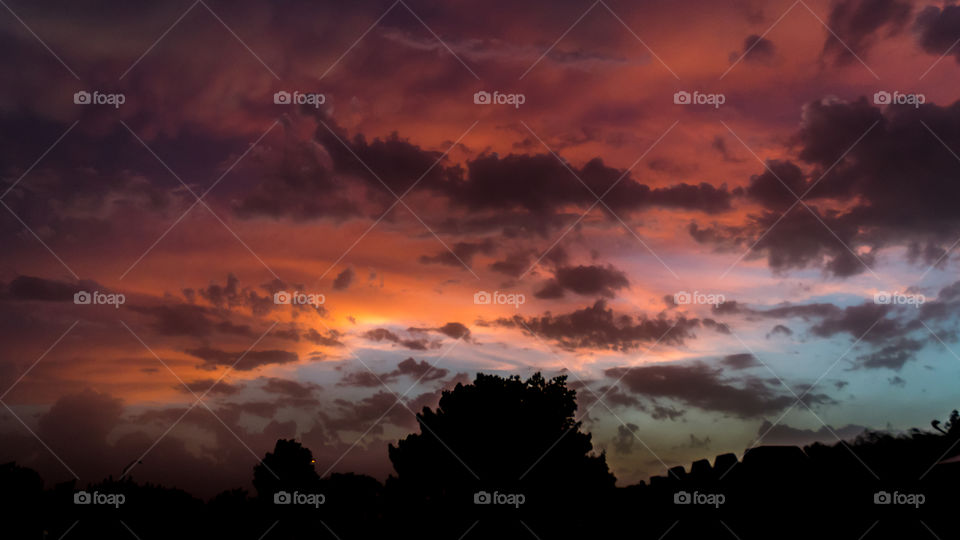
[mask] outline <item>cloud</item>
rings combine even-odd
[[[608,167],[596,156],[580,168],[571,166],[571,170],[583,180],[583,184],[552,154],[525,155],[485,153],[466,160],[466,167],[448,164],[439,152],[425,149],[396,134],[370,142],[360,133],[352,137],[331,118],[321,112],[316,114],[317,121],[324,123],[316,130],[313,148],[305,143],[288,143],[284,151],[271,149],[262,152],[261,165],[268,180],[234,200],[233,209],[239,217],[247,219],[256,217],[342,220],[362,215],[362,207],[371,206],[369,214],[380,214],[394,198],[385,187],[398,194],[404,192],[419,177],[418,189],[446,199],[450,203],[466,210],[471,219],[494,211],[499,215],[486,226],[533,230],[562,221],[557,219],[562,211],[570,206],[589,207],[600,194],[612,188],[604,199],[614,211],[626,213],[652,208],[695,210],[711,213],[725,212],[731,208],[731,195],[725,186],[719,188],[707,183],[652,187],[633,179],[627,171]],[[477,252],[488,253],[489,248],[465,242],[453,251],[465,262]],[[422,256],[423,263],[459,264],[448,252]],[[351,202],[346,194],[357,190],[364,195],[362,202]]]
[[[839,333],[846,333],[855,339],[863,338],[867,343],[875,343],[903,333],[904,329],[898,321],[887,316],[891,311],[889,305],[870,302],[845,308],[840,312],[824,318],[821,322],[810,329],[813,334],[822,337],[831,337]]]
[[[924,51],[938,57],[949,52],[960,63],[960,50],[955,49],[951,50],[960,34],[960,6],[947,4],[941,8],[936,6],[927,6],[918,13],[914,24],[914,28],[919,44]]]
[[[463,338],[469,340],[470,334],[470,330],[464,324],[457,322],[449,322],[435,330],[455,339],[459,339]]]
[[[942,106],[929,103],[920,107],[894,105],[882,111],[862,97],[852,103],[829,98],[804,106],[801,128],[794,136],[804,168],[790,161],[769,161],[769,169],[752,177],[744,195],[762,206],[763,211],[751,215],[743,226],[701,228],[694,224],[689,231],[698,242],[745,249],[754,246],[750,257],[766,256],[769,267],[776,273],[815,266],[831,275],[845,277],[861,274],[876,263],[878,250],[894,246],[910,246],[913,258],[926,266],[935,263],[960,234],[960,216],[950,202],[960,197],[960,184],[951,181],[956,175],[956,160],[946,147],[960,147],[960,105]],[[797,205],[784,216],[784,211],[796,201],[790,190],[798,197],[806,193],[805,205]]]
[[[346,195],[351,181],[337,173],[329,159],[326,150],[308,141],[301,141],[289,136],[282,147],[262,151],[255,155],[263,182],[247,190],[232,202],[233,212],[242,219],[251,219],[261,217],[277,219],[290,219],[296,222],[320,219],[339,221],[363,215],[363,210],[359,204]]]
[[[818,442],[830,444],[836,442],[838,437],[842,440],[851,441],[866,430],[865,426],[855,425],[848,425],[841,427],[833,427],[823,426],[816,430],[794,428],[784,424],[773,425],[770,421],[764,420],[760,426],[757,435],[760,444],[767,445],[786,445],[803,447]]]
[[[190,355],[199,358],[204,362],[198,367],[212,370],[219,366],[233,366],[234,370],[247,371],[268,365],[292,363],[298,361],[298,355],[294,352],[279,350],[244,351],[230,352],[205,346],[200,348],[189,349],[184,352]]]
[[[905,363],[913,359],[916,353],[923,349],[926,344],[918,340],[906,338],[900,338],[894,342],[868,354],[863,355],[856,357],[859,363],[858,367],[867,368],[885,368],[899,371],[903,367]]]
[[[411,410],[418,410],[422,403],[436,404],[439,399],[439,394],[432,392],[404,400],[408,407],[396,404],[398,397],[392,393],[382,390],[358,401],[350,401],[343,399],[337,399],[333,401],[341,414],[336,417],[327,416],[325,423],[328,428],[335,431],[353,431],[362,433],[369,429],[369,433],[376,434],[384,434],[384,424],[390,424],[404,428],[411,429],[417,425],[417,420]],[[379,420],[378,424],[373,423]]]
[[[835,0],[827,24],[830,29],[820,57],[825,60],[829,59],[838,64],[847,64],[858,61],[854,55],[866,58],[870,49],[882,35],[887,38],[901,31],[909,19],[912,9],[910,3],[896,0]]]
[[[756,377],[744,377],[739,379],[725,378],[721,369],[712,368],[704,364],[680,365],[667,364],[628,368],[610,368],[604,372],[607,377],[617,379],[631,392],[653,399],[666,398],[708,411],[718,412],[742,418],[755,417],[778,412],[793,404],[797,400],[794,396],[778,392],[780,384]],[[827,395],[810,393],[804,399],[809,403],[831,403],[831,399]]]
[[[514,252],[509,254],[502,260],[491,263],[490,269],[514,278],[518,277],[524,272],[530,268],[532,261],[530,252]]]
[[[701,439],[691,433],[689,436],[689,440],[683,444],[673,447],[675,449],[683,448],[701,450],[709,449],[712,442],[709,436],[707,436]]]
[[[159,334],[165,336],[181,336],[204,337],[209,336],[218,329],[235,330],[239,329],[228,324],[220,326],[227,321],[216,322],[214,319],[220,316],[208,307],[186,304],[170,304],[166,305],[144,306],[130,305],[128,309],[152,317],[151,327]]]
[[[175,388],[186,393],[193,393],[199,395],[203,395],[208,392],[211,395],[223,395],[221,396],[234,395],[244,388],[244,385],[236,384],[231,384],[224,381],[218,381],[214,379],[201,379],[185,383],[186,387],[180,383],[173,386]]]
[[[301,336],[305,339],[317,345],[326,346],[343,346],[343,344],[340,340],[342,333],[335,329],[331,329],[326,332],[326,335],[322,334],[313,328],[310,328]]]
[[[376,374],[370,371],[357,371],[348,373],[343,376],[337,386],[349,386],[369,388],[378,387],[388,383],[394,382],[402,376],[406,376],[421,382],[427,382],[442,379],[450,373],[447,369],[433,367],[426,361],[417,361],[410,356],[399,363],[396,369],[386,373]]]
[[[334,290],[342,291],[348,289],[354,278],[355,273],[351,266],[339,273],[334,280],[333,285]]]
[[[781,335],[788,336],[788,337],[793,335],[793,331],[788,327],[781,324],[776,324],[767,335],[767,339],[773,336]]]
[[[97,290],[106,292],[104,288],[91,281],[81,281],[74,284],[31,276],[19,275],[2,288],[4,298],[12,300],[25,301],[31,301],[72,302],[75,293],[82,290],[91,291]]]
[[[449,322],[440,327],[431,328],[417,327],[411,327],[406,330],[409,332],[436,332],[447,336],[454,339],[462,339],[469,342],[471,333],[470,329],[463,324],[458,322]]]
[[[423,351],[430,349],[430,342],[426,339],[411,339],[403,338],[391,331],[384,328],[376,328],[363,333],[361,337],[374,341],[387,341],[404,347],[411,350],[418,350]]]
[[[281,395],[292,398],[311,398],[315,390],[319,390],[320,386],[313,383],[305,383],[290,379],[272,378],[268,378],[262,387],[265,392]]]
[[[494,242],[488,238],[480,242],[458,242],[453,245],[452,250],[447,250],[441,251],[435,255],[424,255],[420,257],[420,262],[424,264],[438,264],[457,267],[464,265],[470,266],[475,255],[482,254],[489,255],[494,252]]]
[[[542,316],[525,318],[519,315],[512,318],[502,318],[495,321],[497,325],[531,331],[544,338],[554,340],[566,349],[594,348],[614,350],[624,352],[638,348],[641,344],[659,341],[668,345],[680,344],[694,336],[693,331],[699,324],[699,320],[680,317],[672,321],[665,318],[654,319],[643,317],[636,319],[629,315],[615,315],[612,309],[608,309],[605,301],[599,300],[594,305],[566,314],[554,315],[547,313]]]
[[[411,357],[406,359],[399,363],[397,369],[386,376],[389,378],[395,378],[404,375],[409,376],[422,381],[430,381],[440,379],[447,376],[448,370],[441,368],[435,368],[425,361],[418,362]]]
[[[771,62],[774,57],[776,49],[772,41],[758,35],[754,34],[745,38],[742,51],[732,52],[730,55],[730,61],[734,62],[742,58],[744,62],[765,64]]]
[[[626,423],[626,425],[620,424],[622,425],[617,426],[617,434],[612,441],[615,451],[621,454],[628,455],[632,453],[634,444],[636,440],[635,432],[639,430],[639,426],[631,423]]]
[[[592,265],[588,266],[580,265],[575,267],[560,267],[556,269],[554,278],[546,282],[541,289],[533,295],[538,298],[557,298],[562,297],[564,291],[570,291],[580,295],[595,296],[601,296],[611,298],[615,296],[615,291],[630,286],[625,273],[615,268],[611,265],[603,266]]]
[[[735,370],[741,370],[762,365],[754,355],[749,353],[739,353],[725,356],[721,361],[721,364]]]

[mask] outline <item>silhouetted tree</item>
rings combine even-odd
[[[274,494],[279,491],[307,491],[317,488],[319,477],[315,469],[312,452],[296,440],[279,439],[276,444],[273,452],[268,452],[262,461],[254,467],[254,475],[253,484],[260,499],[272,502]]]
[[[581,424],[574,416],[577,409],[576,392],[567,387],[565,375],[546,381],[538,372],[525,381],[518,376],[505,378],[494,375],[478,374],[473,384],[459,384],[451,391],[444,391],[436,411],[426,408],[416,416],[422,430],[389,447],[389,456],[398,476],[388,480],[388,488],[407,503],[423,504],[466,516],[466,521],[485,508],[474,505],[474,494],[479,491],[524,494],[526,502],[521,511],[527,515],[548,512],[553,516],[567,509],[583,511],[588,505],[601,502],[614,489],[615,477],[609,472],[604,454],[594,455],[591,435],[580,431]]]
[[[814,538],[960,538],[955,512],[960,463],[945,459],[958,453],[960,415],[954,410],[944,423],[932,422],[937,432],[915,429],[900,435],[868,431],[853,441],[795,447],[762,446],[746,451],[741,462],[732,453],[694,462],[690,469],[675,465],[668,476],[650,478],[652,482],[616,489],[603,454],[593,455],[590,437],[575,418],[576,396],[562,376],[548,381],[538,374],[527,380],[479,374],[475,382],[444,393],[436,410],[425,408],[418,418],[422,428],[388,449],[397,472],[385,486],[372,477],[347,473],[318,478],[311,451],[294,440],[281,440],[253,471],[258,497],[252,500],[242,488],[223,492],[205,503],[178,489],[137,482],[130,476],[79,485],[76,479],[45,488],[38,473],[12,463],[0,464],[0,507],[4,512],[2,538],[128,539],[305,538],[343,540],[389,537],[425,540],[459,538],[527,539],[634,538],[640,540],[721,538],[799,540]],[[520,507],[473,504],[476,491],[524,494],[527,502]],[[279,490],[324,494],[325,504],[274,504],[273,495]],[[78,489],[92,493],[125,495],[123,505],[75,504]],[[905,497],[923,496],[923,503],[903,503]]]

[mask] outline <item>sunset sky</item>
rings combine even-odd
[[[341,2],[188,0],[157,3],[6,0],[0,12],[0,138],[0,334],[0,459],[35,467],[49,480],[95,481],[138,461],[132,476],[208,494],[249,481],[251,469],[278,438],[297,438],[314,451],[318,470],[388,475],[387,444],[419,429],[413,414],[477,373],[561,375],[578,390],[579,414],[623,486],[695,460],[760,444],[832,443],[868,428],[898,431],[927,425],[959,405],[960,359],[960,209],[960,5],[900,0],[560,1],[544,2],[398,0]],[[319,306],[276,303],[284,291],[324,300]],[[75,303],[81,290],[117,300],[120,306]],[[481,290],[516,303],[474,303]],[[280,92],[324,103],[285,103]]]

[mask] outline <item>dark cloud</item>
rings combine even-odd
[[[334,431],[367,432],[380,435],[384,433],[384,425],[389,424],[412,429],[416,424],[416,416],[405,407],[397,403],[397,396],[390,392],[382,390],[358,401],[351,401],[344,399],[336,399],[333,403],[340,414],[334,417],[327,414],[324,422],[327,428]]]
[[[233,366],[234,370],[247,371],[271,364],[284,364],[298,361],[298,355],[294,352],[279,350],[244,351],[230,352],[205,346],[198,348],[185,350],[187,354],[202,359],[203,363],[199,367],[205,369],[214,369],[218,366]]]
[[[679,410],[671,406],[664,406],[655,404],[652,409],[651,413],[651,417],[657,420],[663,420],[667,419],[674,421],[682,417],[686,414],[686,410]]]
[[[540,317],[525,318],[518,315],[510,319],[502,318],[496,321],[497,325],[531,331],[544,338],[554,340],[566,349],[593,348],[627,351],[638,348],[642,344],[655,342],[659,339],[663,344],[672,345],[680,344],[694,336],[693,330],[699,325],[699,320],[680,317],[672,321],[665,318],[654,319],[643,317],[636,319],[629,315],[615,315],[612,309],[608,309],[605,301],[599,300],[594,305],[566,314],[554,315],[547,313]]]
[[[434,332],[439,333],[454,339],[462,339],[467,342],[471,342],[471,334],[470,329],[461,323],[457,322],[449,322],[440,327],[426,328],[428,327],[411,327],[407,328],[407,332],[421,333]],[[438,343],[432,343],[432,348],[438,346]]]
[[[342,377],[341,381],[336,384],[339,386],[347,386],[367,388],[372,388],[382,386],[386,381],[381,382],[381,380],[376,374],[369,371],[356,371],[354,372],[349,372]]]
[[[859,363],[858,367],[867,368],[885,368],[899,371],[905,363],[914,358],[916,353],[925,347],[925,343],[916,339],[904,338],[900,338],[890,344],[868,354],[862,355],[857,358]]]
[[[430,381],[443,378],[447,376],[448,370],[440,368],[435,368],[425,361],[418,362],[411,357],[406,359],[399,363],[397,369],[387,375],[387,378],[392,379],[404,375],[423,381]]]
[[[788,304],[765,310],[752,309],[742,304],[728,305],[726,314],[744,314],[753,317],[775,318],[779,319],[798,318],[814,323],[809,328],[810,335],[821,338],[832,338],[838,335],[846,335],[860,347],[870,347],[869,351],[857,356],[852,369],[871,369],[882,368],[899,370],[930,342],[928,329],[924,325],[943,323],[949,326],[935,330],[938,335],[953,337],[953,331],[948,324],[956,324],[956,315],[960,309],[960,301],[955,302],[951,299],[956,289],[954,284],[943,288],[937,300],[929,300],[918,308],[880,304],[870,301],[842,308],[832,304],[823,303],[805,304]],[[784,325],[778,324],[767,334],[767,338],[779,334],[791,336],[794,332]]]
[[[320,387],[313,383],[305,383],[290,379],[272,378],[268,378],[265,382],[262,387],[265,392],[282,395],[293,398],[308,398],[312,396],[314,391],[318,390]]]
[[[151,326],[157,333],[166,336],[183,336],[206,337],[212,334],[217,327],[217,323],[213,318],[218,316],[212,309],[201,306],[186,304],[172,304],[168,305],[142,306],[132,305],[127,309],[150,316],[153,320]]]
[[[710,367],[704,364],[686,365],[659,365],[628,368],[610,368],[604,372],[607,377],[618,379],[631,392],[654,399],[665,398],[675,400],[690,406],[744,418],[755,417],[778,412],[793,404],[797,398],[780,392],[778,383],[755,377],[746,377],[739,379],[725,378],[721,369]],[[809,403],[829,403],[833,401],[826,395],[809,393],[804,399]]]
[[[256,402],[216,405],[214,410],[224,424],[202,407],[136,408],[135,413],[116,396],[87,389],[62,396],[45,412],[40,414],[35,433],[86,483],[99,478],[118,477],[133,459],[143,455],[131,473],[137,482],[174,485],[202,497],[209,497],[224,489],[249,483],[251,467],[256,463],[255,455],[263,455],[280,438],[289,438],[295,435],[295,423],[270,421],[253,431],[238,422],[241,413],[254,414],[266,418],[273,405]],[[62,463],[30,435],[21,431],[3,432],[2,460],[11,457],[40,472],[47,481],[59,482],[69,476]],[[158,437],[178,421],[181,427],[200,428],[207,436],[203,444],[209,451],[200,456],[190,450],[181,430],[174,430],[164,437]],[[237,444],[234,434],[245,442],[244,446]],[[12,419],[3,414],[3,423],[8,424]]]
[[[232,307],[242,304],[241,300],[239,296],[239,279],[232,273],[228,275],[226,285],[222,286],[216,283],[212,284],[206,288],[202,288],[198,290],[199,295],[216,307]]]
[[[611,265],[602,266],[592,265],[588,266],[580,265],[575,267],[560,267],[556,269],[554,278],[545,283],[540,290],[533,295],[539,298],[558,298],[563,296],[563,291],[570,291],[581,295],[600,296],[611,298],[615,296],[615,291],[630,286],[625,273],[615,268]]]
[[[683,444],[673,447],[675,449],[684,448],[691,449],[704,450],[709,449],[712,442],[709,436],[707,436],[701,439],[691,433],[688,440]]]
[[[892,36],[901,30],[908,21],[912,10],[910,3],[896,0],[835,0],[827,24],[831,30],[823,47],[821,57],[839,64],[848,64],[857,61],[853,54],[866,58],[870,48],[881,38]]]
[[[627,423],[624,425],[622,424],[617,427],[617,435],[613,438],[612,443],[615,451],[620,454],[628,455],[632,453],[636,438],[635,433],[639,430],[639,426],[631,423]]]
[[[470,266],[475,255],[480,254],[491,255],[494,251],[494,244],[492,240],[488,239],[479,242],[458,242],[453,245],[452,250],[439,251],[436,255],[424,255],[419,258],[420,262],[426,264],[440,264],[450,266],[459,267],[465,264]]]
[[[812,327],[811,331],[814,335],[822,337],[831,337],[840,333],[846,333],[855,339],[860,339],[863,335],[863,340],[869,343],[875,343],[880,342],[903,333],[904,329],[901,323],[895,319],[886,317],[891,310],[889,305],[870,302],[845,308],[840,312],[824,318],[822,322]]]
[[[310,327],[302,336],[305,339],[317,345],[326,346],[344,346],[340,339],[343,335],[340,331],[333,329],[328,330],[325,335]]]
[[[735,370],[739,370],[762,365],[753,354],[747,353],[739,353],[737,354],[728,355],[721,359],[721,364]]]
[[[726,323],[722,323],[710,318],[704,318],[701,322],[705,328],[715,331],[722,334],[730,335],[731,333],[730,327]]]
[[[718,135],[713,138],[710,146],[719,153],[725,162],[742,162],[743,160],[735,156],[728,147],[727,140],[722,136]],[[741,193],[737,190],[735,190],[736,193]]]
[[[770,318],[799,318],[806,321],[815,318],[820,318],[839,315],[842,309],[833,304],[827,303],[795,304],[786,303],[774,308],[763,310],[745,310],[748,312]],[[720,306],[721,310],[726,304]]]
[[[76,284],[72,284],[43,278],[22,275],[15,278],[3,288],[5,298],[12,300],[18,300],[27,301],[31,300],[61,302],[72,302],[75,293],[82,290],[91,291],[97,290],[104,291],[106,290],[93,281],[81,281]]]
[[[237,393],[244,388],[244,385],[236,384],[231,384],[224,381],[218,381],[214,379],[201,379],[186,383],[186,387],[180,384],[175,385],[175,388],[186,393],[191,392],[198,395],[203,395],[208,392],[211,395],[232,395]]]
[[[806,190],[807,181],[802,170],[791,162],[772,161],[767,163],[767,168],[762,174],[753,176],[746,190],[747,196],[769,208],[783,212],[793,205],[796,201]]]
[[[529,268],[532,262],[530,252],[514,252],[507,255],[504,260],[496,261],[490,265],[490,269],[514,278],[518,277]]]
[[[324,149],[318,147],[310,141],[298,141],[293,137],[287,137],[284,147],[273,151],[260,152],[255,156],[264,181],[250,189],[233,202],[233,209],[238,217],[248,219],[263,217],[301,221],[326,218],[337,221],[362,215],[363,211],[357,203],[345,194],[351,182],[332,167]]]
[[[921,48],[926,52],[939,57],[951,50],[960,35],[960,6],[947,4],[941,8],[936,6],[927,6],[920,11],[914,23],[914,29]],[[960,51],[954,48],[950,53],[960,63]]]
[[[348,289],[354,278],[355,274],[354,270],[350,266],[337,275],[333,282],[333,288],[340,291]]]
[[[365,332],[361,337],[374,341],[388,341],[412,350],[428,350],[430,347],[430,341],[426,339],[417,339],[403,338],[390,330],[383,328],[377,328]]]
[[[39,433],[48,443],[58,447],[68,447],[82,440],[104,441],[123,414],[123,401],[108,394],[86,389],[78,393],[65,396],[58,400],[39,420]]]
[[[454,339],[467,338],[470,336],[470,330],[464,324],[457,322],[450,322],[437,329],[440,332]]]
[[[775,53],[775,47],[772,41],[755,34],[745,38],[742,51],[734,52],[730,54],[730,61],[734,62],[741,58],[746,62],[757,63],[768,63],[773,60]]]
[[[752,178],[745,195],[765,209],[752,215],[745,226],[732,228],[691,226],[690,233],[699,242],[744,249],[754,246],[751,257],[766,256],[769,266],[776,272],[820,266],[827,274],[844,277],[862,273],[875,263],[878,250],[890,246],[912,246],[913,258],[926,265],[934,263],[960,235],[960,215],[952,202],[960,196],[960,183],[956,182],[957,162],[947,147],[960,147],[960,103],[942,107],[929,103],[920,107],[893,105],[882,111],[861,98],[853,103],[830,99],[809,104],[804,108],[802,124],[794,139],[799,148],[798,157],[808,165],[803,168],[791,162],[769,162],[769,169]],[[790,190],[799,196],[810,189],[805,199],[808,208],[799,204],[784,216],[783,211],[795,202]]]
[[[534,292],[534,297],[545,300],[554,299],[559,299],[564,297],[564,288],[555,280],[549,280],[540,286],[542,287]]]
[[[842,440],[851,441],[866,430],[865,426],[853,425],[848,425],[841,427],[832,427],[824,426],[816,430],[795,428],[784,424],[773,425],[770,421],[764,420],[760,426],[757,434],[758,444],[767,445],[785,445],[802,447],[817,442],[832,444],[836,442],[838,437]]]
[[[422,382],[427,382],[442,379],[450,373],[447,369],[433,367],[426,361],[417,361],[411,357],[400,362],[395,370],[385,373],[376,374],[368,370],[351,372],[344,375],[338,385],[372,388],[381,386],[388,383],[394,382],[402,376],[407,376],[414,380]]]
[[[772,336],[780,335],[789,336],[793,336],[793,331],[788,327],[784,325],[776,324],[766,336],[768,339]]]
[[[725,187],[718,188],[706,183],[697,185],[685,184],[653,188],[634,179],[624,171],[606,166],[600,158],[593,158],[581,168],[570,167],[583,184],[552,154],[514,155],[483,154],[467,161],[466,168],[442,162],[434,165],[442,156],[439,152],[424,149],[395,134],[368,143],[362,133],[350,138],[345,130],[322,112],[317,115],[322,124],[316,131],[316,140],[324,155],[319,157],[316,149],[294,145],[265,164],[270,180],[236,201],[233,207],[240,217],[266,216],[299,219],[329,218],[342,219],[362,214],[357,204],[346,201],[345,195],[354,178],[361,182],[368,199],[382,203],[391,202],[394,198],[380,180],[398,195],[423,176],[417,188],[442,197],[472,213],[495,211],[501,216],[519,210],[526,227],[542,226],[566,206],[591,206],[597,197],[612,187],[605,200],[614,211],[628,212],[657,207],[696,210],[713,213],[729,210],[731,196]],[[423,257],[425,262],[449,263],[449,253]]]

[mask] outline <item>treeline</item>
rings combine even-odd
[[[960,500],[960,463],[942,463],[960,452],[960,421],[956,410],[944,424],[934,421],[935,432],[916,430],[902,436],[867,432],[852,443],[799,447],[760,447],[749,450],[739,462],[731,453],[677,468],[649,482],[617,489],[603,454],[593,454],[591,437],[575,419],[576,397],[562,376],[548,381],[538,374],[526,380],[479,374],[475,382],[444,393],[436,410],[426,409],[418,416],[422,428],[388,449],[396,473],[384,483],[366,475],[340,474],[318,477],[310,450],[295,441],[281,439],[253,470],[253,492],[234,488],[205,502],[181,490],[111,478],[85,487],[71,482],[47,487],[36,472],[12,463],[0,465],[0,504],[9,538],[21,539],[239,539],[328,538],[341,540],[379,538],[457,539],[676,538],[960,538],[960,527],[952,512]]]

